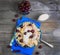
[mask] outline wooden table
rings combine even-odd
[[[42,47],[41,49],[37,48],[39,47],[37,46],[33,54],[34,55],[35,55],[35,52],[39,52],[40,54],[38,55],[60,55],[60,38],[57,33],[56,35],[54,34],[53,36],[53,32],[58,29],[60,32],[59,28],[60,30],[60,4],[59,0],[51,0],[53,1],[47,0],[29,0],[32,2],[39,2],[39,3],[44,5],[40,5],[41,7],[41,9],[33,11],[35,10],[32,9],[30,13],[31,14],[26,15],[26,16],[37,20],[39,15],[40,15],[44,13],[48,13],[50,16],[51,17],[47,20],[43,22],[40,22],[43,24],[41,25],[42,35],[43,37],[42,38],[46,41],[54,45],[54,48],[53,49],[48,47],[49,46],[44,45],[46,44],[41,43]],[[16,22],[13,22],[13,19],[17,19],[15,16],[15,14],[19,14],[19,17],[23,16],[22,15],[18,13],[17,9],[16,8],[16,2],[20,1],[18,0],[0,0],[0,55],[21,55],[19,54],[13,53],[10,51],[11,50],[7,48],[7,46],[9,43],[11,39],[12,34],[13,36],[13,30],[14,32]],[[48,8],[50,9],[47,9]]]

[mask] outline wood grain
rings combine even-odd
[[[53,31],[59,28],[60,28],[60,4],[59,0],[36,0],[38,1],[34,0],[33,1],[31,0],[29,1],[34,2],[39,2],[39,3],[44,5],[42,6],[41,7],[41,9],[37,10],[33,11],[31,10],[30,14],[29,14],[25,16],[29,17],[33,19],[36,19],[37,20],[39,16],[40,15],[46,13],[50,15],[49,19],[43,22],[41,22],[42,37],[42,39],[54,45],[54,48],[52,49],[45,45],[46,44],[40,43],[39,46],[41,44],[42,45],[42,49],[38,49],[38,45],[36,48],[33,54],[34,55],[35,55],[36,50],[37,51],[41,53],[38,55],[60,55],[60,37],[56,37],[53,35]],[[11,35],[12,37],[15,29],[16,22],[13,22],[12,19],[17,19],[16,20],[22,16],[23,15],[19,13],[16,7],[16,3],[21,0],[0,0],[0,55],[10,55],[8,54],[13,55],[19,55],[21,54],[12,53],[10,49],[7,48],[7,46],[10,42],[11,38]],[[14,14],[15,16],[15,14],[19,14],[19,17],[17,18],[15,18]],[[43,8],[44,7],[46,7],[45,6],[49,8],[51,10],[47,10],[47,8],[45,8],[45,10]],[[40,10],[42,9],[43,9],[44,10]]]

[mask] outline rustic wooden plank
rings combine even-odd
[[[44,44],[42,44],[42,48],[41,49],[38,49],[38,47],[37,46],[34,52],[33,55],[35,55],[35,52],[37,52],[38,51],[40,53],[40,55],[44,54],[43,55],[49,54],[50,55],[50,54],[54,54],[54,53],[56,50],[55,50],[56,48],[54,48],[52,49],[44,45]],[[6,46],[5,46],[2,48],[5,55],[6,54],[7,55],[9,53],[9,54],[12,54],[15,55],[15,53],[13,53],[10,51],[10,49],[6,48]],[[58,50],[57,51],[58,51]]]
[[[44,21],[41,25],[41,29],[43,33],[47,33],[51,32],[57,28],[59,25],[60,27],[60,24],[58,23],[53,23],[55,22],[49,23],[51,22],[45,23]],[[0,24],[0,32],[2,32],[11,33],[14,29],[16,24]]]
[[[44,49],[45,46],[42,49],[39,49],[39,50],[38,49],[35,50],[33,55],[35,55],[35,53],[37,51],[40,52],[40,55],[44,54],[43,55],[47,55],[48,54],[50,55],[50,54],[54,54],[54,53],[57,50],[53,51],[54,50],[47,47],[47,48]],[[4,48],[4,52],[6,55],[9,53],[9,54],[17,55],[15,53],[10,52],[10,50],[7,49],[7,48]],[[5,49],[7,49],[7,51],[5,51]],[[8,52],[7,52],[8,51]]]
[[[2,50],[1,52],[2,49],[0,45],[0,54],[2,54]]]
[[[46,3],[47,3],[55,1],[56,2],[60,0],[39,0]]]
[[[0,32],[5,32],[9,33],[10,32],[11,33],[15,27],[15,25],[0,25]]]
[[[42,35],[44,40],[54,45],[55,47],[52,49],[43,44],[42,43],[43,48],[42,49],[38,49],[38,46],[34,52],[38,51],[41,53],[38,55],[60,55],[59,51],[60,53],[60,37],[56,37],[53,35],[53,31],[59,27],[60,29],[60,11],[56,11],[55,11],[57,7],[56,3],[53,2],[57,1],[59,0],[39,0],[40,3],[44,4],[45,7],[45,5],[50,8],[50,11],[46,9],[47,10],[41,10],[40,8],[40,11],[30,11],[32,12],[28,15],[27,16],[29,17],[37,20],[38,16],[43,13],[47,13],[51,15],[49,19],[47,21],[43,22],[42,23],[41,30],[42,28],[43,35]],[[14,2],[15,4],[16,0],[11,1],[13,0],[0,0],[0,52],[2,52],[2,54],[0,55],[10,55],[8,54],[13,55],[17,55],[17,54],[13,53],[9,50],[11,49],[6,48],[6,45],[8,45],[10,41],[11,37],[13,33],[13,29],[15,28],[15,24],[17,23],[13,22],[12,21],[13,18],[16,19],[14,16],[16,14],[16,10],[14,10]],[[60,6],[58,6],[59,10],[60,10]],[[49,3],[52,2],[54,3]],[[22,16],[21,14],[20,17]],[[35,1],[37,0],[33,0]],[[20,55],[19,53],[18,55],[19,55]],[[35,55],[34,53],[33,55]]]
[[[59,43],[60,41],[57,39],[60,39],[58,36],[58,38],[53,36],[52,32],[51,34],[42,34],[42,39],[46,41],[52,43],[56,43],[54,42]],[[7,41],[7,43],[9,43],[11,39],[12,36],[13,38],[13,33],[9,34],[11,33],[0,33],[0,39],[1,43],[5,41]],[[51,40],[52,40],[52,41],[51,42]]]
[[[15,12],[16,8],[16,2],[17,4],[18,0],[0,0],[0,10],[14,10]],[[22,0],[20,0],[20,1],[21,1]]]
[[[58,27],[58,24],[56,23],[43,23],[42,22],[41,27],[42,32],[48,32],[46,33],[51,32]]]
[[[43,44],[42,45],[43,48],[42,49],[38,49],[38,45],[36,48],[34,52],[34,55],[36,51],[40,51],[41,53],[39,54],[43,54],[42,51],[43,51],[45,55],[46,54],[50,51],[53,51],[52,50],[52,49],[48,47]],[[9,53],[14,55],[15,54],[11,52],[10,49],[6,48],[6,44],[8,43],[4,42],[5,43],[1,46],[3,46],[2,49],[2,50],[4,54],[8,54]],[[48,51],[47,53],[44,51]],[[51,53],[52,52],[50,52],[50,53]]]
[[[9,50],[11,49],[6,48],[6,46],[2,48],[3,50],[3,54],[7,55],[8,54],[18,55],[20,54],[13,53]],[[42,52],[43,50],[44,54],[46,54],[45,51],[50,51],[48,47],[47,50],[42,49],[44,48],[38,50],[38,48],[36,48],[36,50],[35,50],[33,55],[35,55],[35,52],[37,51],[41,53],[39,54],[43,54]]]
[[[13,16],[17,13],[14,11],[9,10],[7,11],[3,11],[3,9],[0,13],[0,20],[1,18],[0,23],[14,23],[10,20],[14,19],[18,19]],[[50,16],[50,18],[46,21],[45,22],[49,21],[48,22],[51,20],[54,22],[60,22],[59,19],[60,18],[58,18],[60,14],[60,13],[55,12],[57,11],[49,11],[49,13],[48,13]],[[37,12],[32,12],[29,14],[27,16],[34,19],[37,19],[39,15],[43,13],[43,10],[42,12],[40,11],[35,11]],[[20,14],[19,16],[21,17],[23,15]],[[52,12],[52,13],[51,14],[51,12]],[[57,15],[58,13],[58,16]]]
[[[14,2],[17,2],[18,0],[16,1],[16,0],[10,1],[10,0],[8,0],[8,1],[6,0],[6,1],[1,1],[1,9],[0,10],[2,10],[3,9],[4,10],[4,7],[6,9],[6,8],[9,8],[10,9],[12,8],[12,6],[14,6]],[[53,3],[53,4],[48,4],[47,6],[46,4],[49,3],[48,2],[46,4],[44,4],[46,2],[42,3],[41,1],[36,1],[35,0],[30,2],[39,2],[41,4],[40,6],[44,6],[40,8],[41,11],[41,8],[45,7],[46,10],[48,9],[46,7],[49,7],[50,8],[50,10],[56,10],[56,4]],[[6,6],[6,5],[9,5],[9,6]],[[42,9],[42,10],[44,10]],[[42,5],[43,4],[43,5]],[[5,6],[4,5],[5,5]],[[33,6],[33,5],[32,5]],[[7,10],[8,10],[8,9]]]
[[[10,2],[6,1],[0,1],[0,10],[7,10],[11,9],[11,7],[10,4],[11,6]]]
[[[42,49],[38,49],[37,47],[36,49],[35,52],[38,51],[40,52],[40,54],[43,54],[42,51],[44,52],[44,54],[48,54],[49,53],[52,54],[52,51],[54,51],[55,50],[56,52],[57,46],[60,46],[58,43],[55,42],[53,44],[55,44],[56,47],[54,48],[54,50],[50,48],[45,45],[42,44],[43,47]],[[9,53],[14,55],[14,53],[10,52],[10,49],[6,48],[6,45],[7,45],[7,41],[3,42],[3,45],[2,45],[3,47],[2,50],[3,50],[4,54],[8,54]],[[7,52],[9,52],[7,53]],[[57,46],[56,45],[57,45]],[[5,47],[4,46],[5,46]],[[6,50],[6,51],[5,51]],[[34,54],[35,54],[35,53]]]
[[[47,47],[46,49],[42,48],[46,46],[44,46],[40,49],[36,48],[36,50],[35,50],[33,55],[35,55],[36,52],[39,52],[40,54],[41,55],[47,55],[49,53],[50,49]],[[46,52],[47,52],[47,53],[46,54]],[[50,53],[51,55],[51,52]]]
[[[10,40],[13,34],[7,34],[9,33],[4,34],[0,33],[0,41],[2,42],[3,41]]]
[[[60,4],[60,0],[58,0],[58,4]]]
[[[14,24],[16,23],[11,20],[13,19],[17,19],[15,16],[15,14],[18,14],[16,12],[9,10],[8,11],[4,11],[0,13],[0,23],[7,23]],[[20,13],[18,18],[22,16],[21,15]]]
[[[56,10],[57,8],[57,4],[55,3],[58,3],[58,0],[57,1],[55,0],[39,0],[40,3],[44,4],[45,7],[45,5],[51,9],[49,10]],[[37,1],[36,0],[36,2],[37,2]],[[46,7],[46,9],[47,9],[47,8]]]
[[[1,23],[5,24],[4,23],[8,24],[6,23],[11,24],[15,24],[15,22],[12,22],[12,19],[18,19],[13,16],[17,13],[16,12],[9,10],[10,11],[1,12],[0,15],[0,23]],[[50,15],[50,18],[47,20],[43,22],[60,22],[59,20],[60,14],[58,13],[53,13],[48,15]],[[37,12],[32,12],[28,15],[27,16],[33,19],[36,19],[37,20],[40,14],[43,14],[39,12],[39,11]],[[20,18],[22,15],[19,15]]]
[[[60,11],[60,5],[59,3],[58,8]]]
[[[9,33],[13,32],[15,27],[7,26],[9,27],[3,27],[0,29],[0,33]],[[41,28],[42,32],[45,33],[49,33],[56,29],[57,28],[53,28],[49,27],[51,28],[45,27],[45,29],[43,28]]]

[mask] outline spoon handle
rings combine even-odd
[[[41,39],[41,42],[47,45],[52,48],[55,47],[53,45]]]

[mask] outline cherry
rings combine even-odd
[[[32,33],[34,33],[34,30],[31,30]]]
[[[33,35],[32,35],[28,38],[33,38]]]
[[[30,30],[29,30],[26,32],[30,32]]]
[[[19,4],[22,6],[24,6],[24,3],[21,3],[23,4]]]
[[[7,45],[7,48],[11,48],[11,46],[9,45]]]
[[[18,16],[18,14],[15,14],[16,19]]]
[[[24,32],[24,35],[26,35],[26,32]]]
[[[23,42],[23,39],[21,39],[20,42]]]
[[[43,48],[42,47],[42,45],[38,46],[39,49]]]
[[[21,35],[18,35],[18,37],[21,37]]]
[[[12,19],[13,22],[16,22],[16,19]]]
[[[39,52],[35,52],[36,55],[39,55]]]
[[[25,48],[29,46],[25,45],[24,45]]]
[[[30,4],[30,2],[28,1],[22,1],[22,2],[18,4],[18,8],[21,13],[22,11],[22,14],[29,14]]]
[[[20,31],[16,29],[16,32],[20,32]]]
[[[32,26],[32,24],[28,24],[28,26]]]

